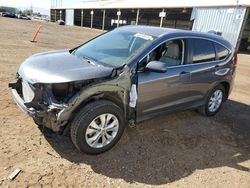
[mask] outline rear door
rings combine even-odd
[[[225,63],[224,59],[225,59],[229,52],[225,47],[221,48],[221,45],[213,41],[206,39],[202,39],[194,38],[192,39],[188,39],[188,44],[190,51],[190,59],[191,83],[192,95],[199,101],[204,101],[204,98],[209,90],[211,89],[216,82],[223,78],[223,77],[216,74],[225,68]]]

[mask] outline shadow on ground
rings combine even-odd
[[[75,163],[87,163],[97,173],[104,175],[111,178],[121,178],[128,182],[138,182],[153,185],[159,185],[178,180],[193,173],[197,169],[213,168],[227,166],[242,171],[249,171],[249,169],[239,164],[239,163],[250,159],[250,106],[229,100],[225,104],[220,112],[215,117],[209,118],[202,116],[196,112],[190,111],[178,113],[154,119],[143,123],[132,129],[128,128],[118,144],[114,148],[107,152],[96,156],[92,156],[81,153],[76,150],[68,137],[60,136],[49,132],[45,132],[45,137],[59,155],[68,160]]]

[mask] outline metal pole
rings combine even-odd
[[[117,23],[117,27],[119,27],[120,17],[120,8],[118,11],[119,13],[117,13],[118,17]]]
[[[83,8],[81,11],[81,27],[83,27]]]
[[[162,27],[163,19],[165,17],[161,17],[160,23],[160,27]],[[163,12],[166,10],[163,8],[162,11]]]
[[[62,20],[62,10],[60,10],[60,20]]]
[[[94,13],[92,9],[91,14],[91,30],[93,26],[93,15]]]
[[[105,28],[105,8],[103,11],[103,15],[102,26],[102,30],[106,29]]]
[[[136,21],[136,25],[138,25],[139,17],[140,9],[137,9],[137,14]]]
[[[56,21],[56,16],[57,12],[56,14],[56,8],[55,10],[55,23],[57,20]]]

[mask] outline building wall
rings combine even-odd
[[[194,17],[194,21],[192,30],[196,31],[207,32],[213,30],[217,31],[222,33],[222,36],[230,42],[234,47],[238,47],[240,38],[239,37],[240,34],[242,29],[243,21],[245,17],[246,11],[246,7],[231,7],[226,8],[194,8],[192,14],[193,19]]]
[[[243,29],[241,31],[240,39],[240,43],[238,51],[241,52],[246,53],[250,53],[250,8],[247,8],[246,14],[243,24]]]
[[[65,24],[68,25],[73,26],[74,24],[74,10],[72,9],[67,9],[65,13],[66,13],[65,18]]]
[[[65,20],[67,25],[72,25],[72,21],[69,22],[70,19],[71,21],[73,16],[73,24],[79,26],[87,27],[91,27],[91,16],[90,12],[93,11],[93,20],[92,27],[98,29],[102,29],[109,30],[113,29],[117,27],[118,19],[117,13],[119,10],[121,14],[119,20],[119,26],[126,25],[132,25],[136,24],[137,13],[138,9],[135,8],[131,9],[105,9],[105,22],[103,28],[103,17],[104,9],[65,9],[51,9],[51,22],[54,22],[60,19],[60,11],[62,11],[62,19]],[[171,9],[165,9],[166,15],[162,21],[162,27],[176,28],[181,29],[188,29],[188,30],[192,29],[192,21],[190,21],[190,17],[192,10],[191,8],[184,9],[182,8],[173,8]],[[141,25],[160,26],[160,22],[161,18],[159,17],[159,13],[162,12],[162,8],[156,9],[153,8],[149,9],[139,9],[138,24]],[[73,11],[73,15],[72,14],[71,10]],[[70,12],[66,11],[70,10]]]
[[[65,9],[60,9],[62,10],[56,9],[58,10],[54,9],[51,9],[50,12],[50,21],[52,22],[56,22],[57,20],[61,20],[60,19],[65,21]],[[60,12],[61,10],[61,14]]]
[[[8,7],[0,6],[0,12],[7,12],[15,14],[18,13],[19,10],[13,7]]]

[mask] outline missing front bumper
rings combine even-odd
[[[17,91],[17,90],[12,88],[11,91],[12,97],[21,110],[30,116],[34,117],[35,115],[36,117],[36,112],[34,108],[27,108],[24,103],[24,101],[20,96]]]
[[[18,106],[23,112],[31,117],[32,117],[36,124],[41,125],[53,130],[55,132],[59,132],[63,126],[68,122],[66,121],[62,121],[57,117],[59,112],[64,109],[64,106],[61,106],[57,104],[52,104],[48,106],[40,104],[37,102],[26,103],[22,97],[22,89],[18,80],[16,83],[10,83],[9,86],[11,90],[11,94],[13,99]],[[40,105],[41,110],[37,110],[36,107],[34,107],[30,106],[35,104]]]

